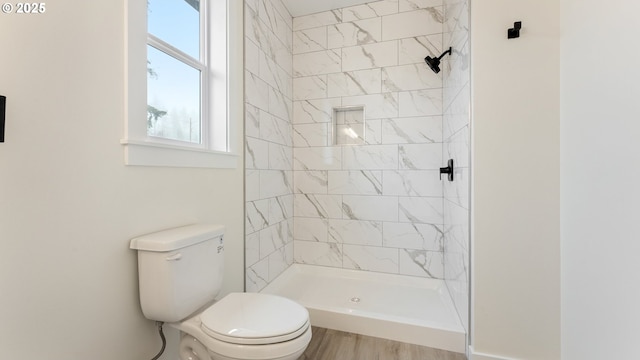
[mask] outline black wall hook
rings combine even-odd
[[[508,39],[519,38],[520,36],[520,31],[522,27],[522,22],[520,21],[516,22],[514,22],[514,27],[509,29],[508,30]]]

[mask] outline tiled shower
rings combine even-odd
[[[469,85],[468,0],[386,0],[293,18],[279,0],[245,0],[246,282],[247,291],[259,291],[293,263],[298,263],[445,279],[464,325],[468,329],[469,115],[470,94]],[[424,63],[424,56],[438,56],[451,45],[454,54],[443,59],[442,71],[436,75]],[[439,169],[452,157],[456,166],[454,183],[439,179]]]

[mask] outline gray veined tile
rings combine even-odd
[[[260,138],[263,140],[282,145],[291,146],[291,127],[290,123],[277,117],[273,116],[267,112],[261,111],[260,116]]]
[[[331,74],[328,75],[328,96],[331,97],[352,96],[381,93],[381,88],[380,69],[370,69],[368,70],[364,70]]]
[[[468,33],[470,23],[469,20],[469,5],[468,1],[456,1],[452,2],[447,2],[445,5],[445,32],[467,31]]]
[[[397,13],[398,11],[398,0],[383,0],[381,1],[375,1],[360,5],[343,8],[343,22],[367,19]]]
[[[341,200],[341,196],[331,195],[309,194],[294,194],[294,206],[297,216],[316,218],[342,218]]]
[[[288,44],[283,43],[275,34],[267,30],[263,37],[262,43],[260,43],[260,48],[279,66],[290,75],[292,72],[292,52],[290,43]]]
[[[359,171],[330,171],[328,175],[328,193],[333,194],[362,195],[382,195],[382,171],[377,171],[361,170]]]
[[[269,208],[268,200],[259,200],[259,201],[246,202],[246,230],[247,234],[259,231],[269,226],[268,218],[268,214]]]
[[[382,120],[374,120],[370,119],[365,122],[365,145],[377,145],[382,144],[382,136],[383,138],[382,129]]]
[[[273,115],[278,117],[284,120],[289,123],[291,122],[292,110],[293,105],[292,101],[285,96],[280,92],[270,87],[269,88],[269,112]]]
[[[291,29],[281,14],[274,9],[271,1],[260,1],[260,5],[258,7],[258,13],[259,17],[267,26],[272,33],[290,49],[291,49]]]
[[[434,116],[430,117],[416,117],[406,118],[382,119],[382,144],[413,144],[436,143],[442,142],[442,116]]]
[[[250,7],[245,6],[244,17],[244,33],[246,38],[250,40],[258,46],[261,50],[266,51],[263,47],[266,41],[265,37],[266,37],[265,33],[267,30],[264,25],[260,20],[258,16],[257,9],[255,10]]]
[[[445,66],[450,66],[450,69],[444,68],[445,84],[443,91],[443,107],[446,113],[451,113],[456,116],[465,115],[465,123],[468,122],[469,113],[470,83],[470,72],[468,66],[468,59],[459,59],[455,61],[446,61]]]
[[[403,12],[421,9],[424,9],[432,7],[438,7],[443,5],[443,0],[399,0],[399,12]]]
[[[286,243],[288,228],[287,222],[283,221],[270,226],[260,231],[260,258],[265,258],[278,249],[282,248]]]
[[[374,196],[348,195],[342,195],[342,210],[343,214],[342,218],[346,219],[359,220],[386,221],[398,221],[398,197]]]
[[[343,169],[350,170],[373,170],[394,169],[398,169],[398,147],[395,145],[364,145],[360,146],[349,146],[343,148]]]
[[[455,167],[469,167],[470,147],[469,141],[470,141],[469,129],[468,125],[457,132],[452,136],[445,142],[445,154],[450,158],[455,159]]]
[[[342,97],[342,106],[364,106],[365,116],[366,119],[370,119],[393,118],[398,116],[399,106],[398,93],[385,93],[381,94],[365,95],[358,96]]]
[[[287,224],[286,243],[285,247],[286,246],[292,246],[293,244],[293,218],[290,218],[285,221]],[[291,253],[292,256],[292,249],[290,249]],[[293,198],[292,194],[290,198]],[[291,264],[292,262],[288,263]]]
[[[426,143],[409,144],[399,144],[399,169],[404,170],[439,170],[440,166],[444,166],[445,161],[443,157],[443,148],[442,143]]]
[[[295,17],[293,20],[293,31],[295,31],[312,28],[325,26],[342,22],[342,12],[341,8],[336,10],[327,11],[303,16]]]
[[[261,172],[260,185],[261,199],[290,194],[293,192],[292,177],[292,171],[274,170],[264,170]]]
[[[443,38],[442,34],[435,34],[437,35],[417,36],[401,39],[399,41],[399,65],[410,64],[424,64],[424,58],[427,56],[438,57],[443,51]]]
[[[260,75],[263,80],[269,84],[272,88],[276,89],[286,97],[291,99],[293,94],[292,93],[293,89],[291,75],[287,74],[281,67],[277,65],[275,61],[268,57],[263,53],[260,57],[259,65],[260,67]]]
[[[342,71],[350,71],[377,68],[396,65],[398,64],[398,41],[388,41],[382,42],[348,47],[342,48]]]
[[[391,273],[398,273],[399,267],[398,249],[355,245],[344,245],[343,246],[343,268]]]
[[[289,267],[289,265],[293,263],[293,244],[289,244],[291,245],[286,245],[270,254],[268,260],[269,258],[269,281],[272,281]]]
[[[445,230],[444,234],[446,242],[445,243],[445,251],[458,251],[467,254],[469,253],[469,210],[447,200],[444,201],[445,221]]]
[[[252,266],[260,260],[259,247],[259,232],[251,234],[247,234],[245,242],[245,264],[248,266]]]
[[[333,108],[341,106],[342,102],[341,98],[327,98],[323,99],[315,99],[299,101],[294,101],[293,118],[293,123],[296,124],[321,123],[330,123],[333,115]]]
[[[297,31],[293,33],[293,55],[323,50],[327,49],[327,27],[320,27]]]
[[[335,243],[312,242],[308,241],[294,241],[294,258],[296,263],[326,266],[337,267],[342,267],[342,245]]]
[[[293,126],[293,146],[297,147],[328,146],[330,137],[329,123],[315,123],[313,124],[297,124]]]
[[[293,28],[293,19],[285,5],[282,0],[266,0],[269,1],[274,8],[282,17],[289,28]]]
[[[328,27],[328,47],[332,49],[378,42],[382,40],[381,35],[381,18],[371,18],[373,19],[362,20],[335,24]]]
[[[342,168],[342,147],[332,146],[334,147],[321,147],[299,148],[294,148],[294,170],[338,170]]]
[[[321,51],[293,55],[294,76],[299,77],[333,73],[341,71],[341,55],[339,51],[333,50],[323,50]]]
[[[442,13],[443,7],[429,8],[395,14],[382,17],[382,40],[393,40],[425,35],[435,34],[443,32],[443,25],[444,17]]]
[[[399,221],[403,222],[441,225],[443,222],[443,198],[411,197],[401,197],[398,199]]]
[[[260,72],[260,60],[264,53],[259,49],[257,45],[250,40],[246,38],[245,45],[245,70],[246,70],[254,74],[259,76]]]
[[[291,47],[290,40],[288,44],[283,43],[269,28],[250,8],[246,8],[245,19],[245,33],[246,37],[257,45],[261,51],[262,51],[288,73],[291,74]]]
[[[260,199],[260,170],[255,170],[245,169],[245,201],[254,201]]]
[[[383,185],[384,195],[389,196],[410,196],[433,197],[443,197],[442,182],[439,178],[440,175],[438,170],[415,171],[416,170],[395,170],[393,171],[385,171],[383,176],[384,180]]]
[[[466,283],[468,282],[467,273],[467,266],[465,266],[466,262],[464,254],[459,252],[444,252],[444,262],[445,266],[444,277],[446,280],[458,282],[458,281]]]
[[[399,117],[431,116],[442,115],[443,111],[442,106],[442,89],[429,89],[425,90],[422,90],[399,92]]]
[[[245,0],[245,3],[251,10],[256,11],[257,11],[258,7],[258,1],[260,0]]]
[[[245,71],[245,102],[263,110],[269,110],[269,88],[268,84],[258,77],[258,76],[247,71]]]
[[[294,236],[295,240],[299,240],[321,242],[327,242],[328,238],[328,220],[319,218],[307,218],[296,216],[294,219]]]
[[[269,199],[269,223],[272,224],[278,223],[289,219],[293,217],[293,195],[286,195],[284,196],[280,196]]]
[[[317,171],[307,170],[305,171],[294,171],[294,193],[315,194],[327,194],[328,182],[328,171]]]
[[[430,89],[442,87],[442,80],[441,75],[436,74],[424,64],[414,64],[382,68],[382,92],[404,91]]]
[[[442,252],[435,252],[420,250],[401,249],[399,255],[399,274],[425,277],[432,278],[443,279],[444,275],[444,261]]]
[[[448,139],[461,130],[469,125],[470,119],[470,111],[469,107],[470,101],[470,90],[468,82],[452,101],[445,114],[445,120],[443,123],[443,138]]]
[[[407,223],[385,222],[383,225],[383,246],[396,248],[421,250],[444,251],[444,234],[441,225],[429,224]]]
[[[275,62],[264,53],[262,51],[260,54],[258,66],[260,76],[260,80],[261,79],[272,87],[277,88],[275,76]]]
[[[300,77],[293,79],[294,100],[302,100],[326,98],[327,96],[327,75],[321,75],[317,76]]]
[[[247,169],[268,169],[269,160],[268,149],[268,142],[261,140],[253,138],[246,138],[245,145],[245,165]]]
[[[247,137],[260,138],[260,110],[257,108],[249,104],[245,104],[245,134]]]
[[[333,242],[356,245],[382,246],[382,230],[383,232],[382,222],[372,221],[342,220],[332,219],[329,222],[329,241]]]
[[[269,170],[291,170],[293,161],[292,148],[289,146],[285,146],[273,143],[269,143]]]
[[[258,292],[264,288],[269,282],[268,258],[259,260],[259,262],[253,265],[246,269],[246,292]]]

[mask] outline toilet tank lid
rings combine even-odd
[[[141,236],[131,239],[130,244],[131,249],[146,251],[161,252],[166,252],[175,250],[196,244],[208,240],[222,236],[225,229],[223,225],[205,224],[194,224],[165,230]]]

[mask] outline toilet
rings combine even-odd
[[[301,356],[311,340],[311,329],[308,311],[298,303],[279,296],[256,293],[231,293],[215,301],[222,286],[224,258],[224,227],[220,225],[196,224],[167,230],[131,239],[130,248],[138,251],[138,268],[140,301],[143,313],[150,320],[161,321],[181,331],[180,360],[229,360],[242,359],[265,360],[294,360]]]

